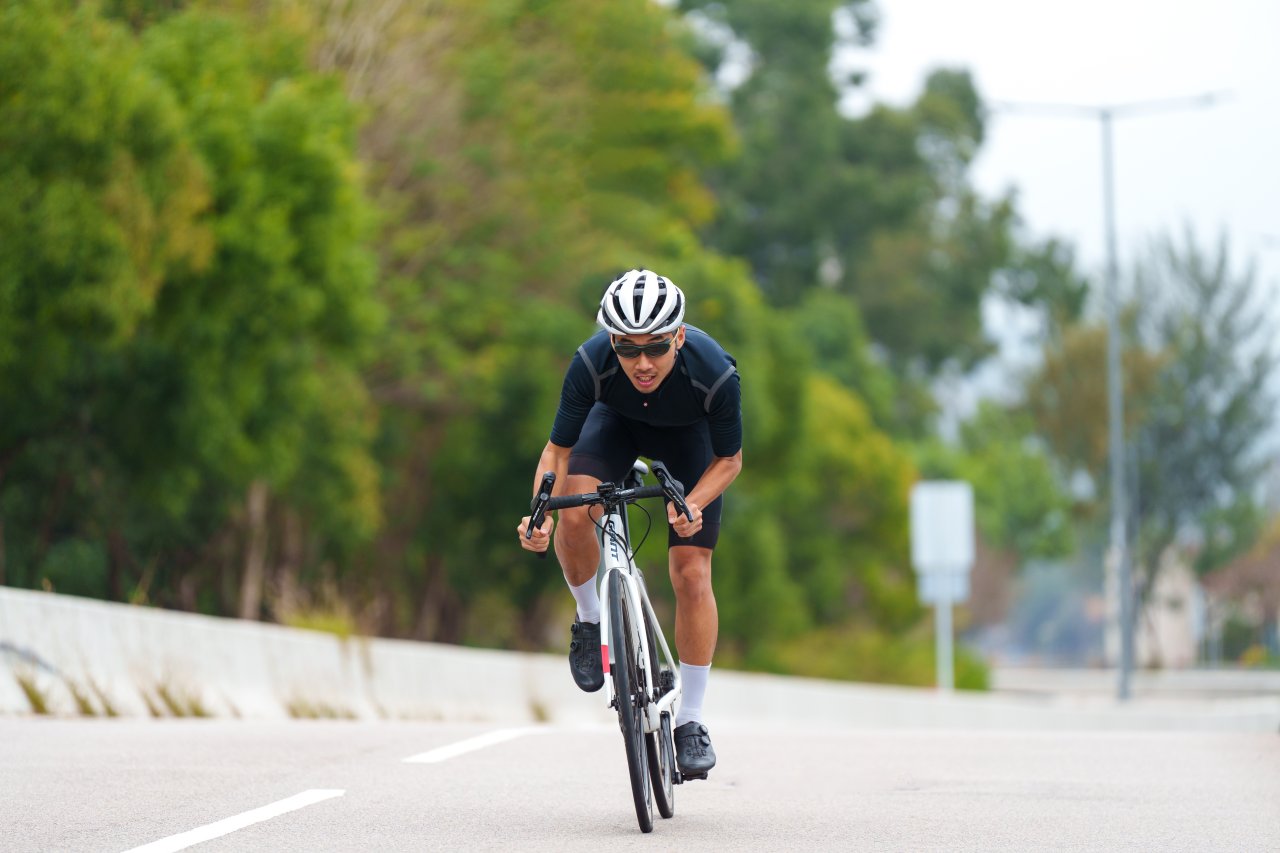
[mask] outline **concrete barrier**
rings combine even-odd
[[[1131,681],[1131,693],[1140,698],[1195,698],[1280,697],[1280,670],[1222,669],[1175,669],[1134,671]],[[1083,696],[1102,696],[1114,694],[1118,687],[1118,674],[1116,670],[998,666],[991,671],[991,688],[997,691],[1023,695],[1071,694]]]
[[[612,719],[599,694],[585,695],[572,686],[563,656],[473,649],[386,639],[342,638],[325,633],[0,587],[0,714],[202,716],[258,718],[319,717],[578,723],[608,723]],[[715,670],[706,708],[717,725],[796,724],[817,727],[877,727],[1279,731],[1280,697],[1188,702],[1155,700],[1119,705],[1097,700],[1013,697],[855,684]]]

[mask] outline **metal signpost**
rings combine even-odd
[[[940,691],[954,690],[952,604],[968,598],[970,572],[974,559],[974,519],[972,486],[965,481],[921,481],[912,487],[910,524],[912,563],[918,575],[918,591],[922,602],[935,605],[935,622],[937,657],[937,683]]]

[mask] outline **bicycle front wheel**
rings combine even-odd
[[[647,701],[639,665],[640,649],[634,633],[630,590],[618,573],[614,572],[609,577],[610,619],[610,641],[613,660],[611,673],[614,680],[615,698],[621,730],[623,734],[634,804],[641,832],[651,832],[653,828],[653,811],[644,725],[644,707]]]
[[[674,814],[674,790],[675,768],[674,749],[670,713],[663,713],[659,730],[647,734],[649,772],[654,800],[659,814],[664,818],[671,818]],[[649,686],[652,698],[656,701],[674,689],[674,672],[661,666],[654,628],[647,617],[645,621],[649,651]]]

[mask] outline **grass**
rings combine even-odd
[[[758,649],[735,663],[742,668],[786,675],[826,679],[925,687],[933,686],[936,679],[935,650],[932,636],[919,631],[905,636],[892,636],[875,630],[853,626],[843,626],[815,630],[791,640],[778,642]],[[954,676],[956,689],[983,691],[989,689],[989,670],[982,660],[962,647],[956,647]]]
[[[344,640],[348,639],[356,633],[356,627],[353,619],[347,614],[340,612],[318,611],[299,612],[291,614],[284,620],[284,624],[289,627],[311,630],[335,635]]]
[[[155,689],[158,696],[173,717],[196,717],[203,718],[211,716],[198,697],[193,695],[178,691],[167,684],[158,684]]]
[[[139,692],[148,709],[150,716],[154,718],[159,718],[164,716],[161,709],[146,690],[140,689]]]
[[[70,679],[68,678],[64,680],[72,696],[78,711],[81,716],[93,717],[97,716],[97,712],[89,698],[88,694],[80,689],[80,687]]]
[[[106,717],[113,718],[118,717],[119,713],[107,694],[91,677],[89,680],[90,688],[97,697],[103,709],[103,712]]]
[[[357,716],[352,710],[329,705],[323,702],[314,702],[299,698],[286,703],[285,707],[291,718],[298,719],[341,719],[356,720]]]
[[[23,673],[15,673],[15,677],[20,687],[23,691],[35,714],[40,715],[49,715],[49,711],[47,698],[37,685],[34,676]]]

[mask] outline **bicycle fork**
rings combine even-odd
[[[674,721],[676,705],[683,693],[679,669],[659,625],[655,611],[634,569],[634,562],[609,532],[625,529],[620,514],[612,513],[602,520],[600,538],[601,554],[601,567],[598,573],[598,588],[601,605],[601,651],[607,706],[614,709],[618,700],[611,675],[612,666],[616,664],[615,651],[612,647],[611,621],[610,576],[616,573],[628,590],[630,601],[643,603],[643,612],[632,611],[631,630],[640,655],[639,667],[646,673],[643,677],[645,692],[643,699],[644,727],[646,734],[660,731],[662,713],[669,713]],[[673,677],[672,689],[665,692],[654,701],[654,693],[661,688],[659,672],[650,672],[652,658],[645,626],[648,619],[655,627],[655,637],[663,660],[667,662]]]

